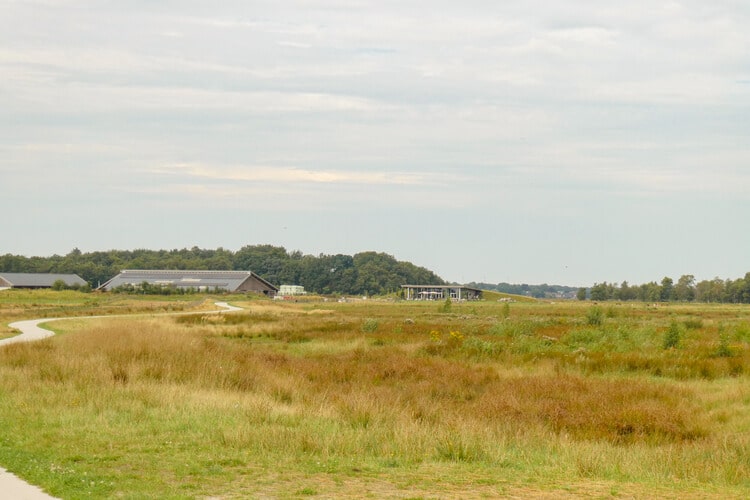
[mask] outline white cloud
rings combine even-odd
[[[317,92],[243,91],[209,90],[194,87],[154,86],[125,86],[88,83],[70,83],[63,85],[44,84],[40,86],[17,88],[14,102],[7,105],[17,108],[33,105],[50,113],[108,112],[126,112],[152,110],[209,110],[240,111],[255,113],[375,112],[379,110],[387,109],[389,105],[365,98],[347,95]],[[27,79],[40,80],[27,74]]]
[[[439,183],[439,179],[444,177],[436,174],[393,172],[362,172],[348,171],[314,170],[292,167],[260,166],[236,166],[214,167],[202,165],[186,164],[176,164],[150,170],[154,174],[183,177],[202,180],[223,181],[259,182],[268,183],[337,184],[386,185],[415,185]]]

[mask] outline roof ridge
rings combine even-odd
[[[254,272],[247,270],[201,270],[189,269],[185,270],[181,269],[168,270],[162,269],[123,269],[120,273],[130,273],[134,272],[147,273],[209,273],[215,274],[224,273],[251,274]]]

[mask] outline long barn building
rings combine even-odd
[[[0,272],[0,289],[10,288],[25,289],[35,289],[52,288],[56,282],[63,282],[66,287],[82,287],[87,285],[87,282],[75,274],[33,273],[12,273]]]
[[[141,286],[144,282],[150,285],[205,291],[220,290],[230,292],[253,292],[273,297],[278,292],[278,288],[251,271],[218,271],[196,270],[123,270],[119,274],[100,286],[99,290],[110,291],[116,288],[129,285],[135,287]]]

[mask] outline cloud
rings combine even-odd
[[[297,42],[291,41],[280,41],[276,43],[280,46],[301,49],[308,49],[312,47],[312,45],[308,43]]]
[[[256,114],[271,113],[373,112],[390,109],[392,105],[361,97],[332,93],[287,91],[251,91],[210,90],[194,87],[189,87],[103,84],[89,83],[69,83],[64,86],[46,84],[35,88],[23,87],[16,91],[16,101],[8,106],[27,109],[33,103],[38,110],[41,106],[48,113],[72,113],[129,112],[155,110],[175,111],[184,110],[221,110],[231,112],[244,112]]]
[[[175,164],[151,170],[152,174],[211,181],[230,181],[276,183],[315,184],[349,184],[372,185],[419,185],[429,183],[435,183],[440,176],[430,175],[424,173],[335,171],[329,170],[313,170],[294,167],[252,166],[239,166],[219,167],[191,164]]]
[[[456,188],[457,184],[471,182],[471,178],[453,174],[419,172],[365,172],[303,169],[292,167],[254,166],[214,166],[191,164],[172,164],[161,167],[149,169],[148,173],[154,180],[145,184],[125,186],[122,190],[136,196],[145,196],[154,203],[179,206],[189,205],[192,201],[210,204],[215,207],[234,207],[239,203],[244,205],[250,199],[260,207],[273,207],[277,211],[301,210],[342,211],[386,206],[408,208],[412,210],[437,209],[462,209],[479,203],[475,193]]]

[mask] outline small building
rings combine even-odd
[[[68,288],[82,287],[87,285],[87,282],[75,274],[33,273],[10,273],[0,272],[0,289],[8,288],[25,289],[37,289],[52,288],[55,283],[61,280]]]
[[[199,291],[208,292],[216,290],[231,292],[251,292],[258,293],[272,297],[278,292],[278,288],[251,271],[219,271],[197,270],[125,270],[100,286],[98,290],[110,291],[116,288],[129,285],[137,288],[144,283],[167,288],[189,289]]]
[[[459,285],[402,285],[405,300],[444,300],[448,298],[455,301],[474,300],[481,300],[482,296],[482,290],[475,288]]]
[[[278,295],[285,296],[289,296],[306,295],[307,292],[305,291],[304,286],[296,285],[280,285]]]

